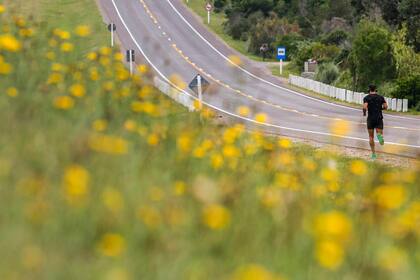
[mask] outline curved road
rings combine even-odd
[[[187,83],[199,72],[212,85],[203,98],[204,102],[228,117],[246,123],[249,127],[262,126],[266,132],[325,142],[333,142],[352,147],[368,148],[365,119],[361,116],[361,110],[317,99],[285,88],[279,79],[270,75],[256,63],[249,60],[228,47],[206,28],[199,21],[184,5],[181,0],[100,0],[99,3],[105,22],[116,24],[118,38],[125,49],[134,49],[137,53],[136,62],[146,61],[157,75],[169,82],[175,73]],[[405,116],[384,114],[386,145],[377,150],[412,157],[420,156],[420,118],[415,116]],[[350,129],[345,136],[332,135],[331,124],[338,120],[346,120],[350,125]],[[240,117],[237,113],[238,106],[248,106],[252,112],[249,117]],[[263,125],[255,122],[253,114],[264,113],[269,117]],[[196,95],[188,89],[184,89],[189,95]],[[237,65],[238,57],[242,61]]]

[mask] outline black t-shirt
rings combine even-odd
[[[386,103],[385,99],[383,96],[376,94],[370,94],[365,97],[363,101],[364,103],[368,103],[368,119],[374,120],[383,119],[382,111],[382,107],[384,103]]]

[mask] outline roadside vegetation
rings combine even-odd
[[[38,1],[36,17],[22,16],[7,3],[0,4],[0,212],[0,279],[318,279],[418,279],[420,272],[420,176],[420,165],[404,170],[355,159],[345,158],[324,150],[293,144],[287,139],[270,138],[257,131],[249,133],[242,124],[226,127],[214,125],[213,112],[206,109],[192,113],[176,104],[147,84],[150,74],[146,65],[138,65],[138,75],[130,77],[119,50],[104,46],[108,36],[93,1],[77,2],[60,1],[65,6],[50,10],[56,1]],[[332,134],[346,135],[352,125],[336,120],[331,127]],[[266,115],[242,107],[237,110],[241,115],[254,117],[261,122],[269,120]],[[67,21],[79,15],[78,21]]]
[[[379,0],[371,1],[349,0],[329,0],[325,1],[315,0],[302,1],[294,0],[266,0],[258,1],[236,0],[214,0],[215,12],[214,18],[217,18],[217,26],[210,26],[231,45],[241,45],[241,53],[246,47],[246,53],[255,56],[261,56],[260,48],[264,43],[269,45],[268,56],[274,59],[277,46],[283,46],[287,48],[288,57],[294,67],[289,66],[293,74],[303,72],[303,63],[309,59],[315,60],[320,64],[315,79],[322,82],[357,91],[366,91],[369,84],[378,84],[381,94],[391,97],[408,99],[410,108],[420,111],[420,47],[419,39],[420,21],[418,8],[420,4],[419,0]],[[191,0],[188,5],[200,13],[205,14],[203,0]]]

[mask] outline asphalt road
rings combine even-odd
[[[270,75],[258,64],[249,60],[230,48],[208,30],[184,5],[181,0],[98,0],[105,23],[115,22],[117,29],[116,33],[123,48],[136,50],[136,63],[147,62],[158,76],[165,80],[170,80],[175,73],[187,84],[199,73],[212,84],[202,99],[229,119],[244,123],[251,127],[257,127],[271,133],[325,142],[331,142],[353,147],[368,148],[366,125],[361,110],[314,98],[285,88],[280,79]],[[378,151],[414,157],[420,155],[420,118],[416,116],[407,116],[384,114],[386,146],[382,147],[377,146]],[[351,126],[345,136],[334,134],[330,126],[338,120],[344,120]],[[237,114],[238,106],[248,106],[251,110],[250,116],[242,117]],[[263,124],[255,123],[254,116],[259,113],[267,114],[267,121]],[[239,58],[241,62],[239,65],[231,63]],[[187,88],[188,93],[196,95]]]

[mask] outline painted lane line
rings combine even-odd
[[[225,114],[257,125],[280,129],[288,130],[290,131],[306,133],[324,136],[334,137],[365,142],[369,141],[366,139],[355,137],[339,135],[324,132],[320,132],[287,127],[282,126],[273,124],[259,122],[255,120],[238,115],[217,107],[204,101],[202,103],[209,107],[214,109]],[[139,44],[128,27],[119,10],[115,2],[115,0],[111,0],[112,3],[119,18],[129,35],[140,52],[146,60],[159,75],[165,81],[174,88],[188,96],[193,99],[198,100],[196,97],[190,94],[176,85],[167,78],[151,61]],[[414,148],[420,148],[420,146],[414,145],[404,144],[398,143],[388,142],[388,144],[398,146]]]
[[[358,109],[341,105],[325,101],[305,95],[289,89],[283,87],[266,80],[250,72],[244,68],[239,65],[237,65],[217,49],[194,28],[177,9],[170,0],[166,0],[167,2],[172,8],[175,12],[190,28],[197,35],[212,49],[223,58],[230,63],[247,74],[263,82],[279,89],[281,89],[294,94],[311,100],[330,105],[337,107],[343,108],[354,111],[361,111]],[[404,119],[417,120],[419,119],[407,117],[391,115],[386,113],[387,116],[397,118]]]

